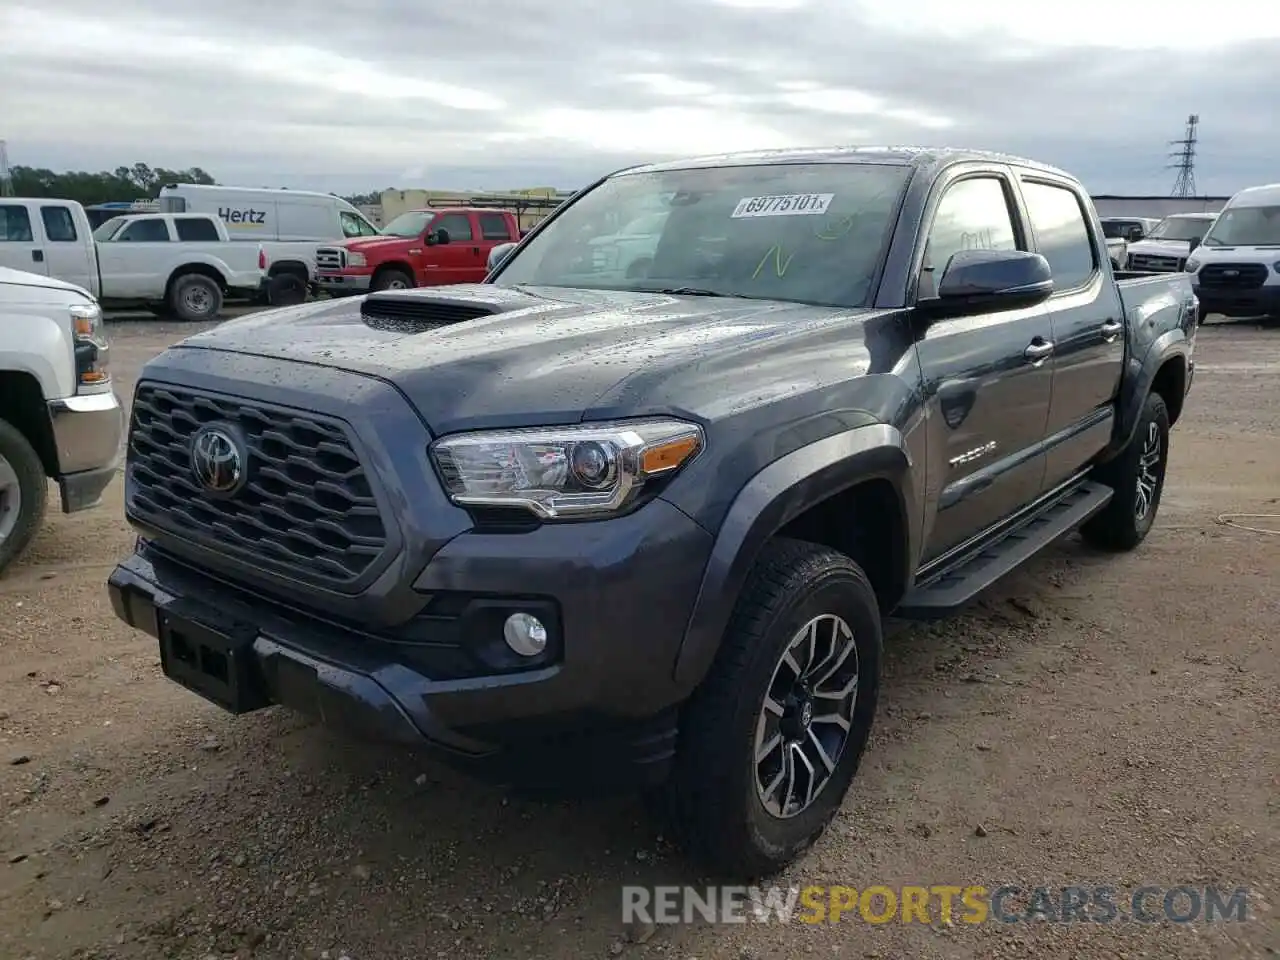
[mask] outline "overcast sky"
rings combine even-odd
[[[1011,0],[447,0],[109,0],[4,0],[0,5],[0,129],[12,164],[97,170],[140,161],[173,168],[202,166],[224,183],[360,192],[391,186],[496,189],[542,185],[570,188],[627,163],[679,155],[777,146],[873,143],[974,146],[1015,152],[1066,167],[1095,192],[1168,194],[1174,179],[1166,154],[1192,111],[1203,120],[1196,174],[1200,193],[1229,193],[1246,185],[1280,180],[1280,124],[1274,123],[1280,59],[1280,14],[1271,3],[1093,0],[1039,5]]]

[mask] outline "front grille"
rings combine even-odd
[[[342,248],[326,247],[321,247],[316,249],[316,259],[317,269],[321,271],[340,271],[346,264],[345,252]]]
[[[1185,258],[1155,255],[1131,254],[1129,258],[1129,269],[1136,271],[1149,272],[1177,272],[1182,270],[1185,262]]]
[[[441,326],[449,325],[491,315],[497,312],[493,307],[481,304],[463,303],[423,298],[420,294],[391,294],[386,296],[372,295],[366,297],[361,307],[362,318],[367,324],[376,328],[410,329],[422,332]]]
[[[377,561],[387,547],[387,532],[365,471],[341,423],[283,407],[145,382],[136,389],[132,413],[127,470],[129,511],[140,521],[206,547],[284,574],[324,585],[339,586],[355,581]],[[190,461],[192,436],[203,426],[216,423],[230,428],[245,439],[248,479],[236,494],[226,497],[210,495],[196,479]]]
[[[1198,282],[1201,287],[1220,289],[1255,289],[1263,286],[1268,276],[1268,267],[1263,264],[1231,263],[1213,263],[1201,267],[1198,276]]]

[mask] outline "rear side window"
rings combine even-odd
[[[433,226],[434,230],[444,229],[448,232],[451,242],[473,241],[473,233],[469,216],[465,214],[447,214],[440,217]]]
[[[482,213],[479,218],[482,239],[506,241],[511,239],[507,220],[502,214]]]
[[[26,243],[33,242],[34,238],[29,214],[26,206],[12,205],[0,205],[0,242],[15,242]]]
[[[1088,282],[1097,269],[1094,248],[1081,204],[1074,191],[1060,186],[1023,181],[1023,191],[1038,250],[1049,262],[1056,290],[1072,289]]]
[[[68,208],[59,206],[44,206],[40,209],[46,236],[50,242],[74,242],[78,239],[76,227],[71,212]]]
[[[132,222],[116,237],[116,242],[166,242],[170,240],[166,224],[162,219],[146,219]]]
[[[211,219],[196,217],[175,218],[177,233],[179,241],[198,242],[212,241],[217,243],[220,239],[216,226]]]

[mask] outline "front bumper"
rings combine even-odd
[[[55,478],[59,484],[63,511],[69,513],[91,508],[99,503],[103,491],[117,473],[121,458],[125,426],[124,413],[114,392],[80,395],[51,401],[47,404],[56,449],[58,472]]]
[[[587,781],[593,785],[651,783],[664,779],[674,752],[677,709],[683,694],[674,680],[674,665],[711,545],[710,535],[665,501],[656,500],[629,516],[597,523],[548,525],[523,533],[463,533],[439,549],[414,586],[430,602],[422,615],[381,633],[287,606],[285,602],[200,570],[146,542],[110,575],[108,589],[117,617],[158,639],[165,672],[171,679],[236,713],[279,704],[361,737],[432,748],[449,762],[483,778],[544,787]],[[523,668],[502,645],[501,625],[507,613],[527,608],[550,627],[547,659]]]
[[[336,295],[363,293],[369,292],[371,286],[372,274],[317,274],[316,284],[319,289]]]
[[[1218,314],[1230,317],[1280,316],[1280,285],[1272,285],[1249,289],[1227,289],[1194,285],[1194,292],[1200,302],[1200,313],[1202,318],[1210,314]]]

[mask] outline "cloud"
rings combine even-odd
[[[1068,12],[1036,14],[1011,0],[899,0],[653,0],[645,5],[562,0],[546,6],[511,0],[426,5],[408,0],[330,0],[321,7],[301,0],[225,0],[212,6],[181,0],[44,0],[11,0],[0,9],[0,120],[13,164],[98,169],[139,161],[170,167],[203,166],[224,181],[350,191],[416,185],[474,189],[550,185],[572,188],[624,164],[694,153],[836,143],[946,144],[985,147],[1031,156],[1076,172],[1094,192],[1166,193],[1174,181],[1167,154],[1191,111],[1203,118],[1196,179],[1202,191],[1224,193],[1273,178],[1280,133],[1271,122],[1273,65],[1280,57],[1280,18],[1259,19],[1256,5],[1219,1],[1210,19],[1189,2],[1169,0],[1155,19],[1109,0],[1079,0]]]

